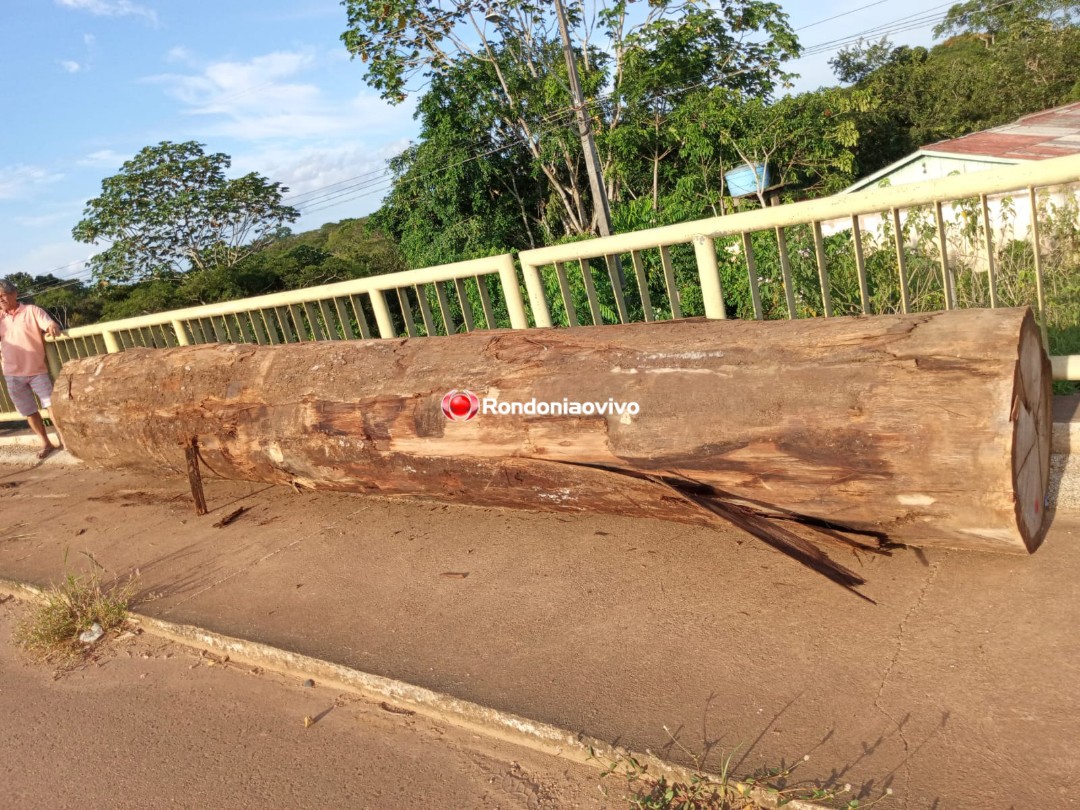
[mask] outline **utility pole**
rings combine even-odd
[[[555,8],[568,71],[568,78],[572,101],[576,114],[598,227],[601,236],[612,235],[610,208],[591,126],[590,118],[585,106],[578,77],[576,61],[570,37],[565,11],[562,0],[554,0]],[[622,291],[625,287],[625,281],[619,257],[608,257],[609,272],[615,285],[616,302],[621,322],[627,321]]]
[[[585,158],[598,226],[601,236],[608,236],[612,234],[611,226],[610,209],[591,126],[590,118],[586,110],[580,86],[575,59],[562,0],[555,0],[555,7],[567,65],[569,84]]]

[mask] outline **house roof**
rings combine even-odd
[[[1080,101],[1024,116],[1014,122],[964,136],[927,145],[874,173],[855,182],[841,193],[849,193],[869,187],[890,174],[922,157],[931,156],[989,163],[1010,164],[1068,156],[1080,154]]]
[[[1025,116],[1012,123],[925,146],[919,151],[977,157],[987,157],[1013,161],[1043,160],[1080,153],[1080,101]]]

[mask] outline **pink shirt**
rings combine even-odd
[[[43,331],[55,322],[44,309],[32,304],[19,304],[13,312],[0,309],[0,353],[2,353],[2,371],[5,376],[29,376],[48,373]]]

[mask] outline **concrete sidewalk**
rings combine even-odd
[[[729,751],[739,775],[811,756],[796,772],[800,777],[852,784],[873,796],[892,786],[897,798],[883,805],[915,808],[1080,807],[1080,691],[1080,605],[1075,584],[1080,575],[1080,513],[1061,508],[1042,550],[1030,557],[903,551],[890,558],[844,559],[868,579],[869,605],[735,530],[694,528],[652,521],[478,509],[208,480],[209,515],[195,518],[184,481],[66,466],[64,452],[33,468],[0,467],[0,577],[44,585],[61,577],[65,565],[82,566],[87,553],[112,572],[137,573],[146,614],[314,656],[681,762],[689,761],[667,732],[716,770]],[[234,523],[218,530],[211,524],[241,505],[250,509]]]

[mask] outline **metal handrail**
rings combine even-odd
[[[1044,307],[1042,271],[1038,246],[1038,211],[1036,190],[1080,183],[1080,156],[1070,156],[901,186],[880,188],[524,251],[518,255],[529,304],[526,308],[513,255],[508,254],[106,322],[69,329],[49,346],[54,371],[66,357],[120,351],[130,345],[179,345],[216,340],[241,340],[255,342],[290,342],[354,337],[350,322],[356,323],[363,338],[371,336],[357,298],[366,295],[381,338],[398,337],[385,294],[395,292],[408,335],[418,334],[405,290],[413,288],[429,335],[433,317],[420,287],[434,284],[445,329],[451,328],[447,298],[440,284],[455,284],[467,330],[474,326],[464,299],[464,280],[497,275],[512,328],[538,327],[553,325],[541,269],[554,264],[570,324],[576,325],[564,263],[580,261],[594,323],[601,323],[599,299],[586,265],[590,259],[606,259],[620,321],[626,318],[626,305],[615,272],[615,260],[630,253],[640,286],[645,279],[641,251],[660,249],[673,317],[681,317],[669,247],[693,244],[706,317],[726,318],[714,239],[741,235],[755,317],[763,318],[750,233],[775,231],[782,261],[789,317],[794,317],[794,300],[788,272],[784,231],[793,226],[812,226],[825,315],[832,315],[821,224],[848,219],[857,258],[863,312],[868,311],[859,217],[876,214],[890,219],[895,232],[903,311],[908,309],[903,246],[899,237],[900,211],[933,205],[940,239],[943,290],[950,291],[945,247],[942,203],[976,198],[980,204],[988,256],[991,304],[996,306],[988,198],[1021,191],[1030,201],[1040,310]],[[1054,379],[1080,379],[1080,356],[1052,357]],[[0,421],[18,419],[4,390],[0,389]],[[478,285],[489,327],[491,308],[484,283]],[[645,320],[655,319],[646,295],[642,301]]]
[[[518,257],[523,264],[538,266],[646,249],[692,242],[697,236],[710,238],[839,219],[931,204],[940,201],[995,195],[1037,187],[1061,185],[1080,181],[1080,155],[1020,164],[1003,169],[988,170],[931,181],[876,189],[845,195],[837,195],[643,230],[522,251]]]
[[[99,323],[65,330],[64,335],[73,338],[97,335],[107,331],[118,331],[135,329],[178,321],[215,317],[253,310],[313,302],[352,295],[386,292],[417,285],[436,283],[499,273],[508,298],[509,314],[513,328],[526,328],[528,324],[523,301],[518,292],[518,283],[512,255],[502,254],[497,256],[351,280],[301,289],[287,291]]]

